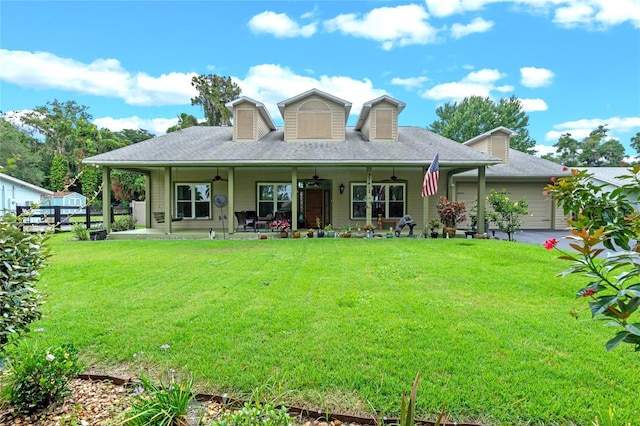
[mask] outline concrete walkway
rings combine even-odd
[[[569,243],[570,241],[563,237],[570,235],[568,231],[564,230],[520,230],[513,235],[513,239],[517,242],[520,242],[542,246],[545,241],[552,238],[555,238],[559,240],[557,247],[564,249],[569,249]],[[495,233],[495,237],[504,240],[508,239],[507,234],[496,230]],[[489,234],[492,235],[493,230],[489,230]]]

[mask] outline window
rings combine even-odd
[[[324,139],[331,138],[332,134],[331,130],[332,112],[330,107],[323,102],[316,100],[310,100],[301,105],[298,111],[297,117],[298,121],[298,128],[297,137],[301,139]]]
[[[176,212],[178,217],[189,218],[195,219],[200,218],[206,219],[210,218],[211,205],[210,198],[210,184],[181,183],[176,185]]]
[[[377,218],[379,214],[386,219],[403,217],[405,212],[405,203],[406,183],[372,183],[372,219]],[[351,186],[351,219],[364,219],[366,216],[366,183],[353,183]]]
[[[289,183],[258,183],[257,197],[258,211],[258,216],[265,217],[270,214],[275,215],[276,212],[289,211],[291,210],[292,193],[292,185]]]

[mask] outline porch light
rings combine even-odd
[[[341,195],[344,193],[345,187],[343,183],[341,183],[339,187],[339,191]]]

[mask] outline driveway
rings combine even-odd
[[[570,241],[563,237],[570,235],[568,231],[564,230],[521,230],[516,232],[513,237],[516,242],[520,242],[538,245],[542,247],[543,243],[548,239],[555,238],[560,241],[557,246],[558,247],[564,249],[569,249],[569,243]],[[496,230],[495,232],[495,236],[503,240],[508,240],[507,234]],[[489,233],[492,234],[494,230],[490,230]]]

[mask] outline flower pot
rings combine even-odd
[[[329,238],[334,238],[335,236],[335,231],[327,231],[326,235],[328,239]]]
[[[325,234],[324,231],[320,230],[318,231],[317,232],[317,237],[320,238],[324,237]]]
[[[372,238],[373,236],[373,232],[371,231],[366,231],[366,238]]]
[[[456,234],[456,228],[454,227],[444,227],[443,230],[443,238],[454,238]]]
[[[287,231],[282,231],[280,232],[281,238],[288,238],[288,234],[289,235]]]
[[[430,234],[431,238],[438,238],[438,234],[439,236],[438,232],[434,231],[431,231]]]
[[[307,232],[307,238],[312,238],[314,237],[314,233],[312,232]]]
[[[293,238],[299,238],[301,237],[301,233],[298,231],[294,231],[293,234]]]
[[[351,232],[345,232],[342,234],[343,238],[351,238],[351,234],[352,236]]]

